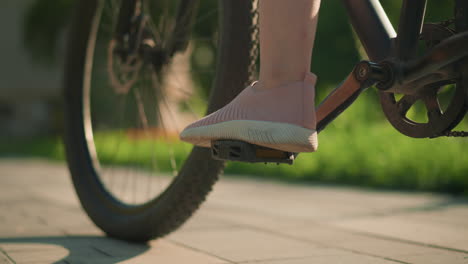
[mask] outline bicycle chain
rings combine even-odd
[[[439,23],[437,23],[444,27],[448,27],[455,23],[455,19],[451,18],[453,19],[448,19]]]
[[[468,131],[448,131],[444,133],[440,136],[451,137],[468,137]],[[455,19],[450,19],[445,21],[444,21],[439,24],[443,26],[446,27],[447,27],[455,23]]]
[[[468,137],[468,131],[447,131],[437,136],[434,137],[444,136],[447,137]],[[453,24],[455,23],[455,19],[449,19],[438,23],[439,25],[447,28]]]
[[[442,136],[449,137],[468,137],[468,131],[447,131],[449,132],[445,132]]]

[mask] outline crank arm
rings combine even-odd
[[[316,109],[317,127],[317,133],[324,129],[327,125],[337,117],[354,102],[363,90],[371,86],[376,82],[385,79],[387,75],[383,68],[373,63],[367,61],[363,61],[356,65],[354,69],[343,82],[328,95]]]

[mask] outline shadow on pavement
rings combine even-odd
[[[139,244],[131,243],[106,237],[92,236],[49,236],[47,237],[29,237],[7,238],[0,238],[0,252],[3,251],[13,260],[21,262],[34,261],[32,262],[59,263],[92,263],[109,264],[127,260],[144,253],[151,247],[146,244]]]

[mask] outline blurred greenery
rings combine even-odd
[[[60,38],[69,22],[71,12],[73,6],[73,2],[69,0],[57,0],[52,3],[46,0],[38,0],[33,3],[25,13],[24,18],[23,43],[33,59],[39,62],[49,64],[54,62],[58,54],[57,51]]]
[[[322,88],[333,86],[340,82],[349,72],[362,55],[358,51],[360,47],[358,41],[354,41],[353,32],[348,22],[346,11],[340,0],[329,0],[322,3],[320,12],[319,21],[312,62],[313,70],[319,77],[319,92],[324,95],[328,90]],[[74,0],[57,0],[52,4],[47,0],[36,0],[25,13],[23,36],[27,49],[38,62],[50,62],[57,55],[56,50],[58,42],[68,24],[73,7]],[[213,36],[211,41],[202,43],[204,48],[208,47],[211,51],[216,48],[215,37],[217,22],[217,0],[202,0],[200,4],[198,16],[193,35],[194,39]],[[451,17],[453,8],[453,1],[428,1],[426,21],[440,21]],[[395,28],[398,27],[399,8],[402,0],[380,0]],[[202,82],[201,87],[209,87],[213,76],[204,76],[200,74],[194,77]],[[150,1],[152,13],[157,14],[159,4],[168,1]]]
[[[466,139],[441,138],[435,139],[412,139],[399,134],[386,121],[380,109],[377,94],[374,90],[369,90],[360,97],[355,104],[320,134],[320,146],[318,154],[301,154],[293,166],[281,165],[257,165],[238,163],[230,163],[225,171],[230,174],[255,175],[259,177],[273,177],[284,180],[354,184],[377,187],[450,192],[468,194],[468,175],[467,151],[468,143]],[[322,98],[346,76],[363,55],[361,46],[355,37],[340,0],[322,1],[317,35],[313,54],[312,69],[319,77],[318,88],[318,99]],[[54,58],[56,44],[68,22],[73,0],[56,0],[52,6],[48,0],[37,0],[25,14],[24,33],[25,45],[34,57],[40,62],[51,62]],[[101,160],[105,163],[115,163],[131,165],[141,165],[151,169],[152,144],[155,144],[158,154],[162,158],[161,164],[168,164],[168,142],[149,142],[142,140],[137,142],[138,150],[134,147],[135,141],[124,136],[110,133],[100,136],[97,143]],[[42,138],[28,141],[6,142],[0,146],[0,152],[3,156],[14,155],[38,156],[63,160],[63,151],[59,138]],[[216,10],[216,0],[202,0],[200,11],[194,34],[194,39],[212,36],[207,40],[195,42],[194,50],[215,53],[216,45],[215,40],[217,19],[216,15],[206,15]],[[433,22],[444,20],[451,17],[453,8],[452,1],[434,1],[429,1],[426,21]],[[392,23],[397,28],[401,1],[389,0],[380,0],[387,12]],[[207,74],[202,71],[194,76],[199,93],[206,96],[214,76],[212,72]],[[114,159],[113,152],[105,142],[112,139],[122,142],[121,149],[128,149],[128,155]],[[188,147],[182,143],[176,143],[175,154],[177,160],[182,160]],[[192,67],[204,68],[193,55]],[[159,169],[170,172],[170,167],[160,164]],[[466,129],[466,121],[461,126]]]
[[[228,175],[269,178],[292,182],[313,182],[346,184],[380,188],[443,192],[468,195],[468,162],[468,139],[443,138],[429,139],[412,139],[398,133],[384,120],[374,122],[370,125],[359,121],[375,114],[369,112],[366,102],[374,91],[370,90],[324,131],[319,135],[320,145],[318,153],[300,154],[293,165],[253,164],[230,162],[225,171]],[[173,149],[176,162],[180,164],[190,149],[189,145],[176,141],[156,141],[134,138],[113,133],[103,133],[95,137],[99,160],[104,164],[113,164],[133,166],[141,168],[152,169],[156,168],[160,171],[170,173],[171,171],[169,151]],[[15,142],[4,142],[0,147],[1,156],[11,156],[44,157],[56,160],[64,160],[63,146],[59,138]],[[118,142],[120,151],[116,152],[115,142]],[[156,155],[157,165],[153,162]],[[465,124],[464,129],[468,129]]]

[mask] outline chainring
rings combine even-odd
[[[429,84],[432,92],[419,95],[403,95],[398,101],[396,94],[382,91],[379,92],[380,101],[384,113],[388,120],[399,132],[410,137],[418,138],[437,137],[452,129],[462,120],[466,113],[465,92],[464,86],[460,78],[451,82],[446,82]],[[455,31],[443,24],[431,24],[424,24],[421,38],[429,49],[441,42],[442,40],[455,34]],[[417,122],[408,117],[408,112],[413,105],[419,101],[423,101],[427,114],[427,122]],[[439,93],[442,87],[448,84],[454,84],[454,88],[453,96],[444,112],[439,103]]]

